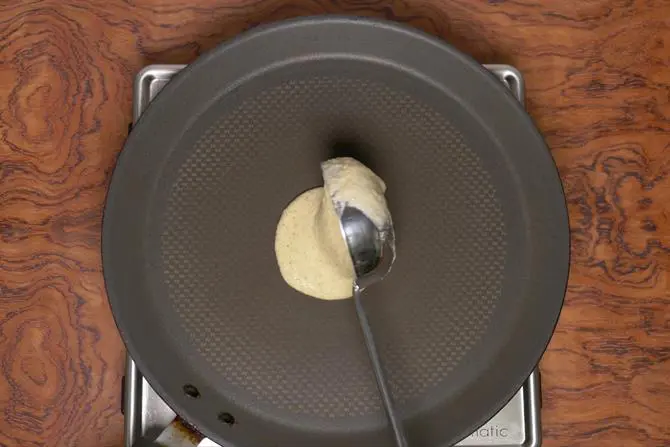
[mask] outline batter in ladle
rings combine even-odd
[[[352,261],[340,229],[338,216],[332,203],[347,204],[361,210],[379,228],[391,220],[384,195],[386,187],[383,181],[371,170],[353,158],[344,157],[332,159],[321,164],[325,187],[314,188],[303,193],[291,202],[282,214],[277,227],[275,241],[275,251],[281,275],[290,286],[306,295],[326,300],[350,298],[355,277]]]

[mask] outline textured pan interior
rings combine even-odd
[[[148,109],[128,142],[114,175],[105,217],[103,249],[105,276],[116,320],[134,359],[154,386],[177,411],[215,440],[245,447],[272,445],[299,446],[392,445],[351,301],[325,302],[306,297],[288,287],[280,277],[273,251],[274,230],[281,211],[300,192],[320,184],[319,162],[332,156],[353,155],[375,170],[389,185],[388,197],[396,228],[399,257],[389,278],[367,291],[366,304],[394,396],[406,421],[410,442],[428,446],[446,445],[460,439],[504,404],[529,374],[549,339],[561,305],[567,271],[567,224],[559,180],[540,137],[508,93],[468,60],[417,33],[375,22],[338,19],[313,19],[267,28],[209,54],[177,77]],[[435,77],[420,68],[432,51],[450,63]],[[280,46],[265,60],[250,56],[260,40]],[[196,400],[181,392],[184,384],[196,385],[201,395]],[[216,419],[222,411],[234,415],[237,424],[230,426]],[[480,82],[472,97],[463,91]],[[469,69],[463,78],[453,63]],[[404,43],[403,51],[387,48]]]
[[[239,394],[283,417],[313,416],[325,418],[335,427],[342,423],[338,419],[380,413],[379,401],[350,302],[322,302],[306,298],[282,282],[273,253],[274,233],[280,212],[297,194],[319,184],[318,162],[329,157],[329,152],[356,150],[391,186],[389,196],[399,234],[398,261],[388,281],[369,290],[367,299],[396,400],[419,403],[440,384],[484,335],[501,293],[506,248],[504,219],[499,197],[476,152],[466,146],[460,133],[437,111],[399,90],[394,90],[381,82],[362,79],[353,73],[349,76],[305,76],[305,80],[288,80],[244,96],[244,101],[228,109],[224,100],[207,113],[220,118],[199,137],[167,183],[172,184],[163,218],[161,246],[164,274],[157,281],[166,281],[169,299],[178,320],[207,367],[224,377],[228,395]],[[408,157],[407,147],[421,148],[421,155]],[[402,203],[416,197],[416,203]]]

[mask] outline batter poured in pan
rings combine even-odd
[[[277,227],[275,241],[275,251],[282,278],[293,288],[302,293],[319,299],[330,300],[349,298],[352,294],[352,287],[355,276],[352,262],[344,239],[340,231],[339,220],[333,202],[356,207],[368,216],[372,222],[381,227],[388,219],[389,213],[384,195],[387,185],[371,170],[353,158],[345,157],[332,159],[321,164],[325,187],[318,187],[304,192],[291,202],[283,212]]]

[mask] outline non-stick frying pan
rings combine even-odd
[[[369,291],[365,301],[391,389],[412,446],[447,446],[463,438],[505,404],[531,372],[549,341],[561,308],[568,272],[568,222],[560,180],[543,140],[520,105],[492,75],[453,48],[418,31],[390,23],[350,18],[319,17],[285,22],[252,30],[204,55],[174,78],[150,105],[130,135],[113,174],[104,217],[103,238],[104,276],[115,319],[132,356],[149,382],[177,413],[224,447],[393,446],[351,300],[327,302],[301,295],[282,281],[272,248],[275,228],[283,208],[301,192],[321,184],[319,163],[332,156],[353,155],[385,179],[397,237],[397,261],[389,277]]]

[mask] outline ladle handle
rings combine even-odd
[[[401,423],[397,418],[390,393],[387,384],[367,316],[363,307],[362,300],[362,289],[354,284],[353,291],[353,296],[357,315],[364,339],[368,354],[373,370],[378,388],[386,414],[392,428],[394,434],[396,447],[407,447],[407,442],[404,430]]]

